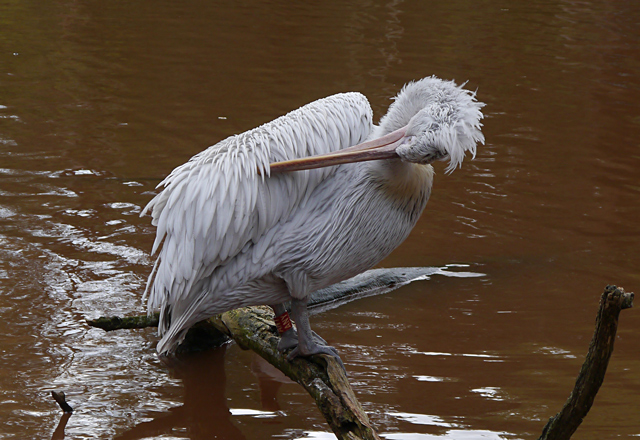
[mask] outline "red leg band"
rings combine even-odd
[[[292,324],[288,313],[286,312],[279,316],[274,318],[275,323],[279,334],[282,334],[292,328]]]

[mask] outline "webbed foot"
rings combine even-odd
[[[334,357],[343,369],[345,369],[344,365],[338,354],[337,350],[333,347],[329,346],[324,339],[311,330],[308,317],[307,304],[308,298],[298,299],[294,298],[292,301],[291,315],[296,324],[298,335],[298,346],[292,350],[287,357],[289,361],[299,356],[308,357],[317,354],[325,354]]]
[[[342,368],[342,369],[346,371],[344,364],[341,359],[339,355],[337,350],[333,347],[328,345],[320,338],[325,344],[320,344],[315,341],[311,344],[307,344],[303,350],[301,345],[297,345],[287,356],[287,360],[291,361],[297,357],[309,357],[314,355],[323,354],[331,356],[336,359]]]
[[[281,335],[281,338],[278,344],[277,349],[281,352],[298,347],[298,335],[296,330],[293,328]],[[327,342],[320,336],[316,332],[312,331],[313,341],[317,344],[321,346],[328,346]]]
[[[297,332],[293,328],[280,335],[282,336],[278,343],[277,348],[279,352],[283,352],[290,349],[294,348],[298,346],[298,339]]]

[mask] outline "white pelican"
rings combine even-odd
[[[467,151],[475,156],[477,142],[485,142],[481,132],[482,106],[473,93],[449,81],[430,77],[404,85],[378,126],[372,125],[372,111],[366,98],[360,93],[342,93],[315,101],[262,126],[222,140],[173,170],[157,187],[164,187],[141,213],[151,212],[157,233],[152,253],[160,250],[146,289],[149,311],[160,308],[158,353],[172,353],[194,323],[232,309],[253,305],[271,305],[276,312],[282,350],[294,347],[288,358],[324,353],[338,357],[336,351],[310,330],[306,305],[310,293],[360,273],[377,264],[406,239],[425,207],[430,194],[434,172],[430,162],[449,159],[448,173],[460,165]],[[281,303],[291,301],[291,314],[297,328],[297,336]]]

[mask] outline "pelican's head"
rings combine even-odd
[[[381,120],[376,132],[377,136],[397,132],[401,136],[395,150],[402,160],[417,163],[431,163],[436,160],[449,160],[448,173],[461,165],[467,150],[475,157],[477,141],[484,143],[484,137],[480,131],[482,115],[480,109],[485,105],[476,100],[475,93],[458,86],[452,81],[444,81],[435,77],[428,77],[421,80],[409,83],[399,92],[387,113]]]
[[[452,81],[445,81],[432,76],[405,85],[395,98],[387,113],[381,120],[379,126],[374,129],[368,141],[331,154],[271,164],[271,172],[300,170],[360,161],[399,158],[406,162],[429,164],[437,160],[450,160],[446,171],[450,172],[461,165],[467,150],[475,157],[477,142],[484,143],[484,137],[480,130],[482,116],[481,109],[484,104],[476,100],[475,93],[458,86]]]

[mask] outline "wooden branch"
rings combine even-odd
[[[208,319],[197,323],[189,329],[184,341],[177,349],[177,353],[194,352],[206,350],[220,346],[229,340],[228,336],[216,328]],[[142,315],[126,317],[113,316],[111,317],[102,317],[92,320],[87,320],[88,325],[108,331],[123,329],[136,329],[152,327],[157,327],[159,320],[159,313],[155,313],[151,315]]]
[[[609,284],[605,289],[600,301],[600,306],[596,321],[596,328],[585,360],[576,381],[575,386],[568,399],[561,411],[549,420],[538,440],[565,440],[570,438],[577,429],[590,409],[597,393],[604,379],[609,360],[613,351],[619,316],[621,310],[632,307],[634,295],[633,293],[625,293],[623,289]]]
[[[273,311],[267,307],[248,307],[227,312],[209,320],[214,326],[229,335],[241,346],[252,350],[305,388],[312,397],[338,439],[353,440],[359,439],[380,440],[363,409],[354,394],[344,370],[334,357],[323,355],[318,355],[308,359],[298,358],[290,361],[277,350],[279,338],[273,319]]]
[[[158,327],[159,321],[159,314],[157,312],[151,315],[142,315],[127,317],[114,316],[108,317],[101,317],[91,320],[87,320],[87,322],[90,326],[100,328],[106,331],[111,331],[121,329],[130,329],[154,327]]]
[[[66,400],[66,396],[64,392],[51,391],[51,395],[58,404],[63,411],[63,412],[67,413],[71,413],[73,412],[73,408],[68,404]]]

